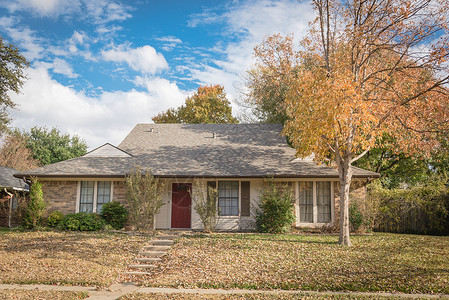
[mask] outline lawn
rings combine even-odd
[[[230,294],[226,295],[210,294],[191,294],[183,293],[171,294],[153,293],[147,294],[139,293],[135,293],[123,296],[118,300],[185,300],[200,299],[223,300],[237,299],[240,300],[262,300],[260,299],[275,300],[312,299],[334,299],[341,300],[360,299],[364,300],[373,299],[400,299],[400,297],[382,297],[377,295],[373,296],[349,295],[337,295],[328,293],[320,294],[305,292],[298,292],[292,293],[280,292],[275,294],[260,293],[248,294]]]
[[[449,293],[449,237],[422,236],[417,235],[379,234],[368,236],[356,236],[352,237],[353,247],[348,248],[337,245],[338,236],[308,235],[220,234],[203,235],[198,233],[181,237],[170,251],[169,255],[154,274],[140,280],[143,285],[160,287],[270,289],[293,289],[327,291],[340,291],[426,293]]]
[[[0,300],[6,300],[13,299],[18,300],[41,299],[64,300],[71,300],[84,299],[88,297],[87,293],[80,292],[62,291],[51,291],[29,290],[22,290],[0,290]]]
[[[53,232],[34,232],[0,231],[0,283],[7,283],[30,284],[34,283],[68,285],[108,286],[116,280],[120,272],[125,270],[127,265],[136,255],[138,251],[148,238],[141,236],[130,236],[121,234],[107,233]]]

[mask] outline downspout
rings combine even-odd
[[[13,198],[13,194],[9,193],[5,187],[4,190],[10,197],[9,198],[9,204],[8,221],[8,227],[11,228],[11,220],[12,210]]]

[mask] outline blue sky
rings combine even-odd
[[[13,118],[12,126],[27,129],[36,126],[56,127],[65,132],[76,134],[85,139],[91,149],[107,142],[117,145],[136,123],[151,123],[151,117],[163,110],[181,105],[186,97],[200,85],[211,84],[223,84],[237,116],[244,111],[235,103],[241,96],[242,77],[254,62],[252,55],[254,46],[261,42],[266,35],[277,33],[287,34],[294,33],[297,40],[303,37],[314,14],[308,1],[280,0],[276,1],[260,0],[236,1],[190,0],[166,1],[146,0],[130,1],[108,0],[0,0],[0,33],[6,40],[15,44],[32,65],[26,70],[28,78],[20,95],[12,94],[12,99],[19,105],[17,110],[10,111]]]

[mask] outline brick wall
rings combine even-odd
[[[350,191],[350,202],[355,201],[358,203],[363,203],[366,199],[366,183],[363,179],[362,181],[358,180],[354,180],[351,182]],[[334,230],[339,230],[340,220],[340,185],[338,181],[335,185],[335,215]]]
[[[124,205],[126,206],[127,205],[126,200],[126,190],[125,181],[114,181],[113,184],[113,201],[118,201]]]
[[[48,181],[42,183],[43,185],[42,190],[43,188],[44,199],[49,203],[48,210],[48,214],[56,210],[61,212],[65,214],[71,213],[75,213],[76,208],[77,188],[78,184],[77,181]]]

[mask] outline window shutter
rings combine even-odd
[[[241,216],[250,216],[250,182],[248,181],[242,181],[241,184]]]

